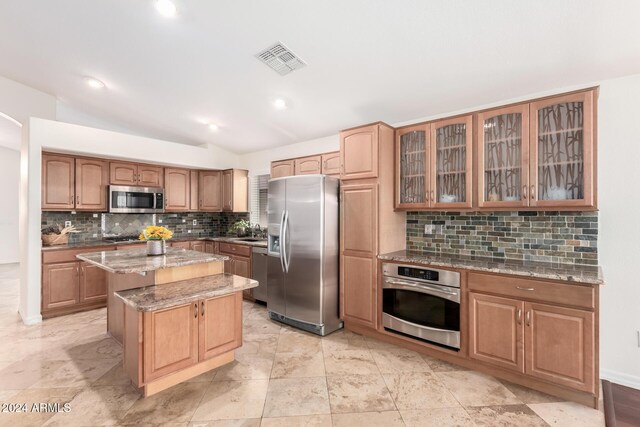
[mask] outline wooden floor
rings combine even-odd
[[[640,390],[635,389],[608,382],[603,380],[603,388],[605,411],[605,418],[607,427],[636,427],[640,426]]]

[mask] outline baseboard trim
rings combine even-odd
[[[601,372],[601,377],[614,383],[629,387],[640,390],[640,377],[627,374],[615,371],[603,369]]]
[[[28,326],[37,324],[42,323],[43,318],[40,314],[38,315],[33,316],[29,317],[25,317],[21,311],[22,310],[18,310],[18,312],[24,324]]]

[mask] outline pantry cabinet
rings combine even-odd
[[[342,180],[365,179],[378,177],[379,124],[376,123],[371,125],[347,130],[341,132],[341,160],[342,168],[340,178]]]

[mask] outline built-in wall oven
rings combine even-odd
[[[112,185],[109,188],[109,212],[114,213],[160,213],[164,212],[164,189],[153,187],[143,187]]]
[[[382,316],[383,326],[387,330],[455,349],[460,349],[460,273],[452,271],[426,268],[410,265],[391,263],[385,263],[383,267],[383,282],[382,286],[383,300],[383,312]]]

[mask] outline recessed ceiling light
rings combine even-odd
[[[91,77],[85,77],[85,81],[87,85],[95,89],[101,89],[105,87],[105,84],[101,81],[95,78]]]
[[[279,110],[283,110],[287,108],[287,105],[284,99],[279,98],[275,100],[273,104],[275,108]]]
[[[210,130],[216,132],[214,131],[218,131],[219,127],[218,125],[211,123],[213,124],[209,124],[208,126]]]
[[[156,0],[155,5],[156,10],[162,15],[166,17],[173,17],[177,14],[177,9],[174,3],[170,0]]]

